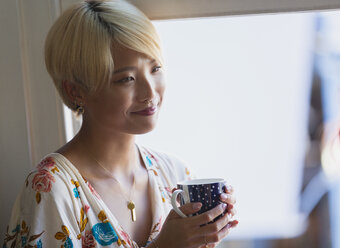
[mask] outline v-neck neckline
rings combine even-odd
[[[156,214],[153,208],[154,201],[153,203],[152,199],[160,196],[156,196],[154,190],[152,186],[152,182],[153,172],[149,168],[155,166],[151,163],[150,158],[146,158],[147,154],[143,152],[142,147],[136,143],[135,144],[139,154],[142,159],[143,165],[147,171],[148,175],[148,192],[151,197],[150,202],[152,223],[149,232],[147,241],[149,240],[152,234],[152,229],[155,224],[156,219],[154,214]],[[102,207],[109,216],[112,216],[113,220],[116,224],[111,223],[112,227],[120,238],[125,240],[115,226],[116,226],[127,235],[131,242],[133,242],[131,247],[134,247],[133,243],[136,243],[138,245],[131,237],[131,235],[127,232],[124,229],[116,217],[98,193],[96,192],[99,196],[99,198],[94,197],[100,203],[99,206]],[[74,164],[66,157],[62,154],[56,152],[49,155],[56,155],[66,162],[71,168],[74,171],[79,175],[85,184],[89,187],[88,183],[92,186],[90,182],[82,175]]]

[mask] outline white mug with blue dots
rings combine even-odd
[[[219,178],[209,178],[207,179],[200,179],[188,180],[177,183],[177,189],[173,192],[171,201],[173,208],[177,214],[184,218],[187,217],[177,206],[177,198],[179,194],[181,196],[180,201],[180,206],[191,202],[202,202],[202,207],[199,212],[192,215],[198,215],[203,213],[215,207],[221,203],[220,198],[221,193],[225,193],[226,180]],[[219,218],[225,214],[223,214],[215,218],[214,222]]]

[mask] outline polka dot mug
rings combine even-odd
[[[183,218],[188,217],[178,208],[177,199],[178,195],[180,195],[180,205],[186,204],[190,202],[202,202],[202,207],[199,212],[198,212],[193,215],[198,215],[203,213],[215,207],[221,203],[219,198],[220,194],[224,192],[226,183],[224,179],[218,178],[209,178],[207,179],[197,179],[184,181],[177,183],[177,190],[173,191],[171,202],[174,210]],[[219,218],[225,214],[223,214],[219,216],[213,221],[215,221]]]

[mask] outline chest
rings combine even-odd
[[[133,240],[140,246],[145,246],[151,232],[152,220],[151,190],[149,184],[147,172],[143,175],[138,175],[134,189],[122,191],[122,186],[117,184],[114,180],[108,180],[97,182],[92,182],[93,186],[111,212],[115,217],[122,228],[130,237]],[[132,212],[128,207],[128,203],[131,199],[135,205],[135,211],[136,221],[132,222]]]

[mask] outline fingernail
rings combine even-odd
[[[228,185],[227,184],[226,189],[229,193],[231,191],[231,187],[232,186]]]
[[[193,205],[193,209],[196,210],[197,210],[201,209],[202,205],[202,203],[198,202],[199,203],[194,203]]]
[[[239,222],[236,220],[234,220],[232,221],[227,224],[227,227],[228,229],[233,228],[237,226]]]
[[[221,198],[224,200],[227,200],[229,196],[226,194],[221,194]]]
[[[223,203],[222,202],[222,206],[223,210],[226,210],[227,206],[227,204]]]
[[[237,226],[239,222],[237,220],[233,220],[235,221],[232,221],[231,226],[231,228],[233,228]]]

